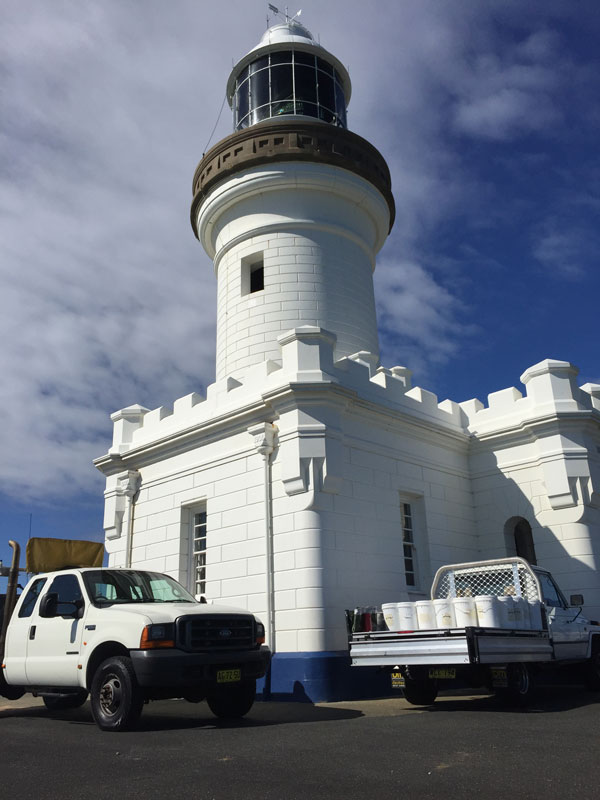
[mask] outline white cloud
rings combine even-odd
[[[475,326],[460,321],[460,317],[466,318],[466,309],[463,303],[419,264],[412,262],[383,260],[378,265],[375,275],[378,317],[384,363],[388,367],[387,359],[397,357],[400,351],[406,366],[416,371],[421,379],[431,373],[432,368],[456,355],[462,339],[473,334],[476,330]]]

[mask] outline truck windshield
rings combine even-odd
[[[93,605],[102,606],[115,604],[138,603],[168,603],[179,602],[196,603],[195,599],[174,579],[164,574],[144,571],[102,569],[83,572],[84,583]]]

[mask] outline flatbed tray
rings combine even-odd
[[[498,664],[521,661],[551,661],[555,657],[548,631],[542,630],[467,627],[461,628],[423,630],[411,632],[377,631],[352,633],[349,639],[350,653],[353,666],[435,665]]]

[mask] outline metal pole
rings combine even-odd
[[[3,619],[0,635],[0,663],[4,657],[6,634],[9,622],[16,603],[16,595],[19,571],[20,546],[15,540],[9,540],[9,545],[13,550],[12,565],[9,573]]]

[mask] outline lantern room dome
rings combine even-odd
[[[267,44],[272,44],[284,42],[287,43],[301,41],[307,41],[316,45],[314,38],[308,29],[295,20],[287,21],[289,22],[277,24],[267,29],[255,49]]]
[[[267,120],[271,122],[282,117],[288,120],[292,117],[314,120],[346,128],[346,110],[351,94],[351,84],[348,71],[338,59],[315,41],[310,31],[295,19],[269,27],[263,35],[259,43],[233,67],[227,85],[227,97],[233,112],[235,130],[241,130]]]

